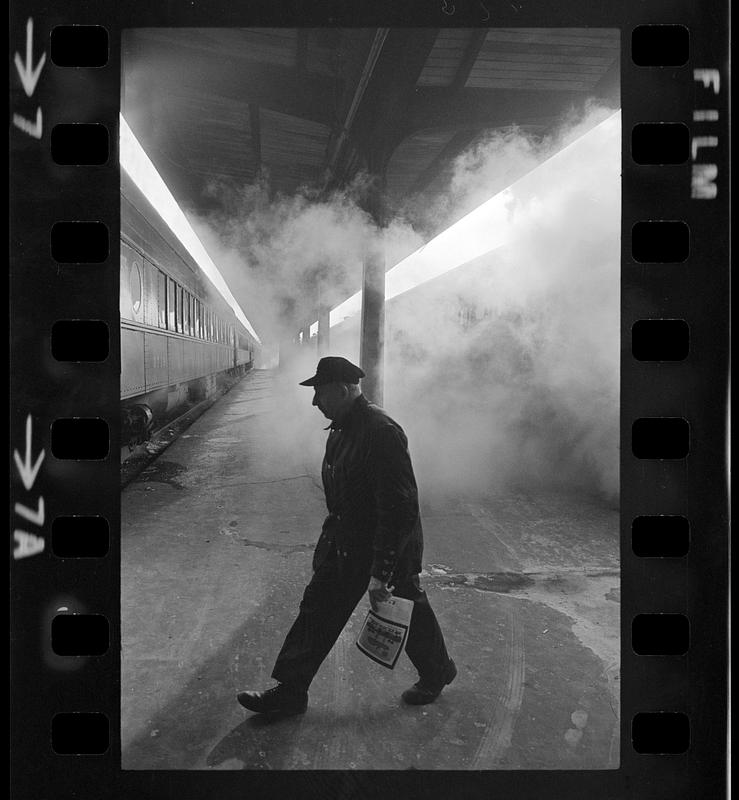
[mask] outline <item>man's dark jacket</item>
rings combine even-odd
[[[345,417],[331,426],[322,467],[322,477],[329,514],[325,521],[314,557],[314,569],[323,560],[330,548],[335,547],[339,560],[354,572],[362,572],[389,583],[421,572],[422,564],[423,537],[419,512],[418,493],[407,445],[407,439],[401,427],[380,408],[360,395],[353,403]]]

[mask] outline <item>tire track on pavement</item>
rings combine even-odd
[[[508,602],[506,612],[510,634],[510,643],[508,652],[506,685],[499,696],[493,716],[493,720],[484,733],[471,762],[470,769],[491,769],[496,766],[504,752],[510,747],[513,730],[522,702],[525,659],[523,628],[514,602]]]
[[[322,739],[315,742],[313,765],[315,769],[345,769],[347,743],[354,740],[354,734],[344,729],[344,724],[350,704],[347,675],[351,636],[350,632],[345,628],[332,649],[330,657],[330,672],[331,676],[327,701],[325,708],[326,716],[320,727],[326,732],[328,740]]]

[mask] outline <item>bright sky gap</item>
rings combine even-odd
[[[388,300],[506,244],[510,213],[516,201],[527,199],[535,195],[537,185],[547,180],[547,173],[562,160],[576,155],[577,145],[588,137],[607,136],[615,124],[620,127],[620,111],[616,111],[581,137],[572,142],[502,191],[483,203],[386,272],[385,295]],[[360,312],[362,299],[361,290],[330,311],[330,328]],[[311,329],[311,336],[317,327],[315,322]]]
[[[209,279],[234,311],[237,318],[261,345],[261,341],[233,295],[222,275],[210,257],[173,196],[127,124],[123,116],[119,114],[120,128],[120,164],[192,256]]]

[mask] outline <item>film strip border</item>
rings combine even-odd
[[[629,780],[648,788],[638,796],[661,796],[672,787],[691,786],[693,795],[722,796],[726,641],[720,635],[727,594],[726,417],[728,318],[728,102],[725,41],[706,8],[703,18],[656,24],[621,24],[624,152],[622,303],[622,513],[623,617],[622,776],[598,778],[620,794]],[[11,307],[12,481],[15,748],[38,753],[53,783],[73,772],[71,787],[100,782],[100,764],[119,770],[118,693],[120,671],[117,422],[118,410],[117,149],[120,43],[88,8],[75,18],[31,17],[13,10],[14,65],[22,90],[13,94]],[[575,788],[589,777],[573,774],[568,785]]]
[[[701,44],[699,29],[677,24],[639,26],[632,31],[630,79],[624,80],[623,131],[631,153],[624,155],[622,306],[622,347],[630,346],[622,357],[622,536],[622,613],[622,674],[644,693],[626,693],[622,702],[623,742],[631,741],[643,777],[673,779],[680,774],[687,785],[696,780],[690,763],[713,758],[718,775],[713,790],[721,796],[720,739],[710,737],[711,721],[721,730],[721,709],[714,707],[708,721],[702,686],[720,686],[726,661],[704,657],[721,653],[715,630],[706,624],[712,603],[719,616],[726,611],[726,576],[709,568],[711,550],[727,546],[719,531],[726,527],[725,495],[719,486],[726,473],[725,431],[720,409],[727,400],[726,379],[716,367],[728,344],[727,312],[720,319],[706,303],[726,280],[715,259],[720,232],[715,217],[720,196],[726,197],[728,182],[719,173],[719,163],[727,164],[725,75]],[[709,500],[711,480],[717,481],[715,501]],[[692,88],[677,76],[688,71]],[[647,766],[642,759],[660,756]]]
[[[119,502],[118,423],[119,390],[118,243],[119,237],[117,139],[120,82],[118,44],[106,27],[65,12],[37,13],[11,8],[11,197],[11,431],[13,599],[13,737],[15,752],[37,753],[47,777],[36,789],[37,796],[60,796],[59,772],[76,772],[74,785],[99,784],[101,769],[109,770],[119,746],[115,720],[120,717],[117,687],[120,675],[118,506]],[[82,753],[100,755],[108,764],[86,764]]]

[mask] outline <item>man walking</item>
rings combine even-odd
[[[415,602],[405,650],[419,674],[419,681],[401,695],[405,702],[417,705],[431,703],[456,676],[456,665],[448,655],[440,627],[419,582],[423,544],[416,483],[403,429],[382,410],[364,398],[358,384],[365,372],[342,357],[325,357],[319,361],[315,375],[300,384],[314,387],[313,403],[331,422],[321,473],[329,512],[313,555],[313,576],[304,593],[298,615],[283,644],[272,674],[278,685],[263,692],[245,691],[236,695],[241,706],[258,713],[299,714],[307,709],[309,684],[333,646],[365,591],[373,608],[392,594]]]

